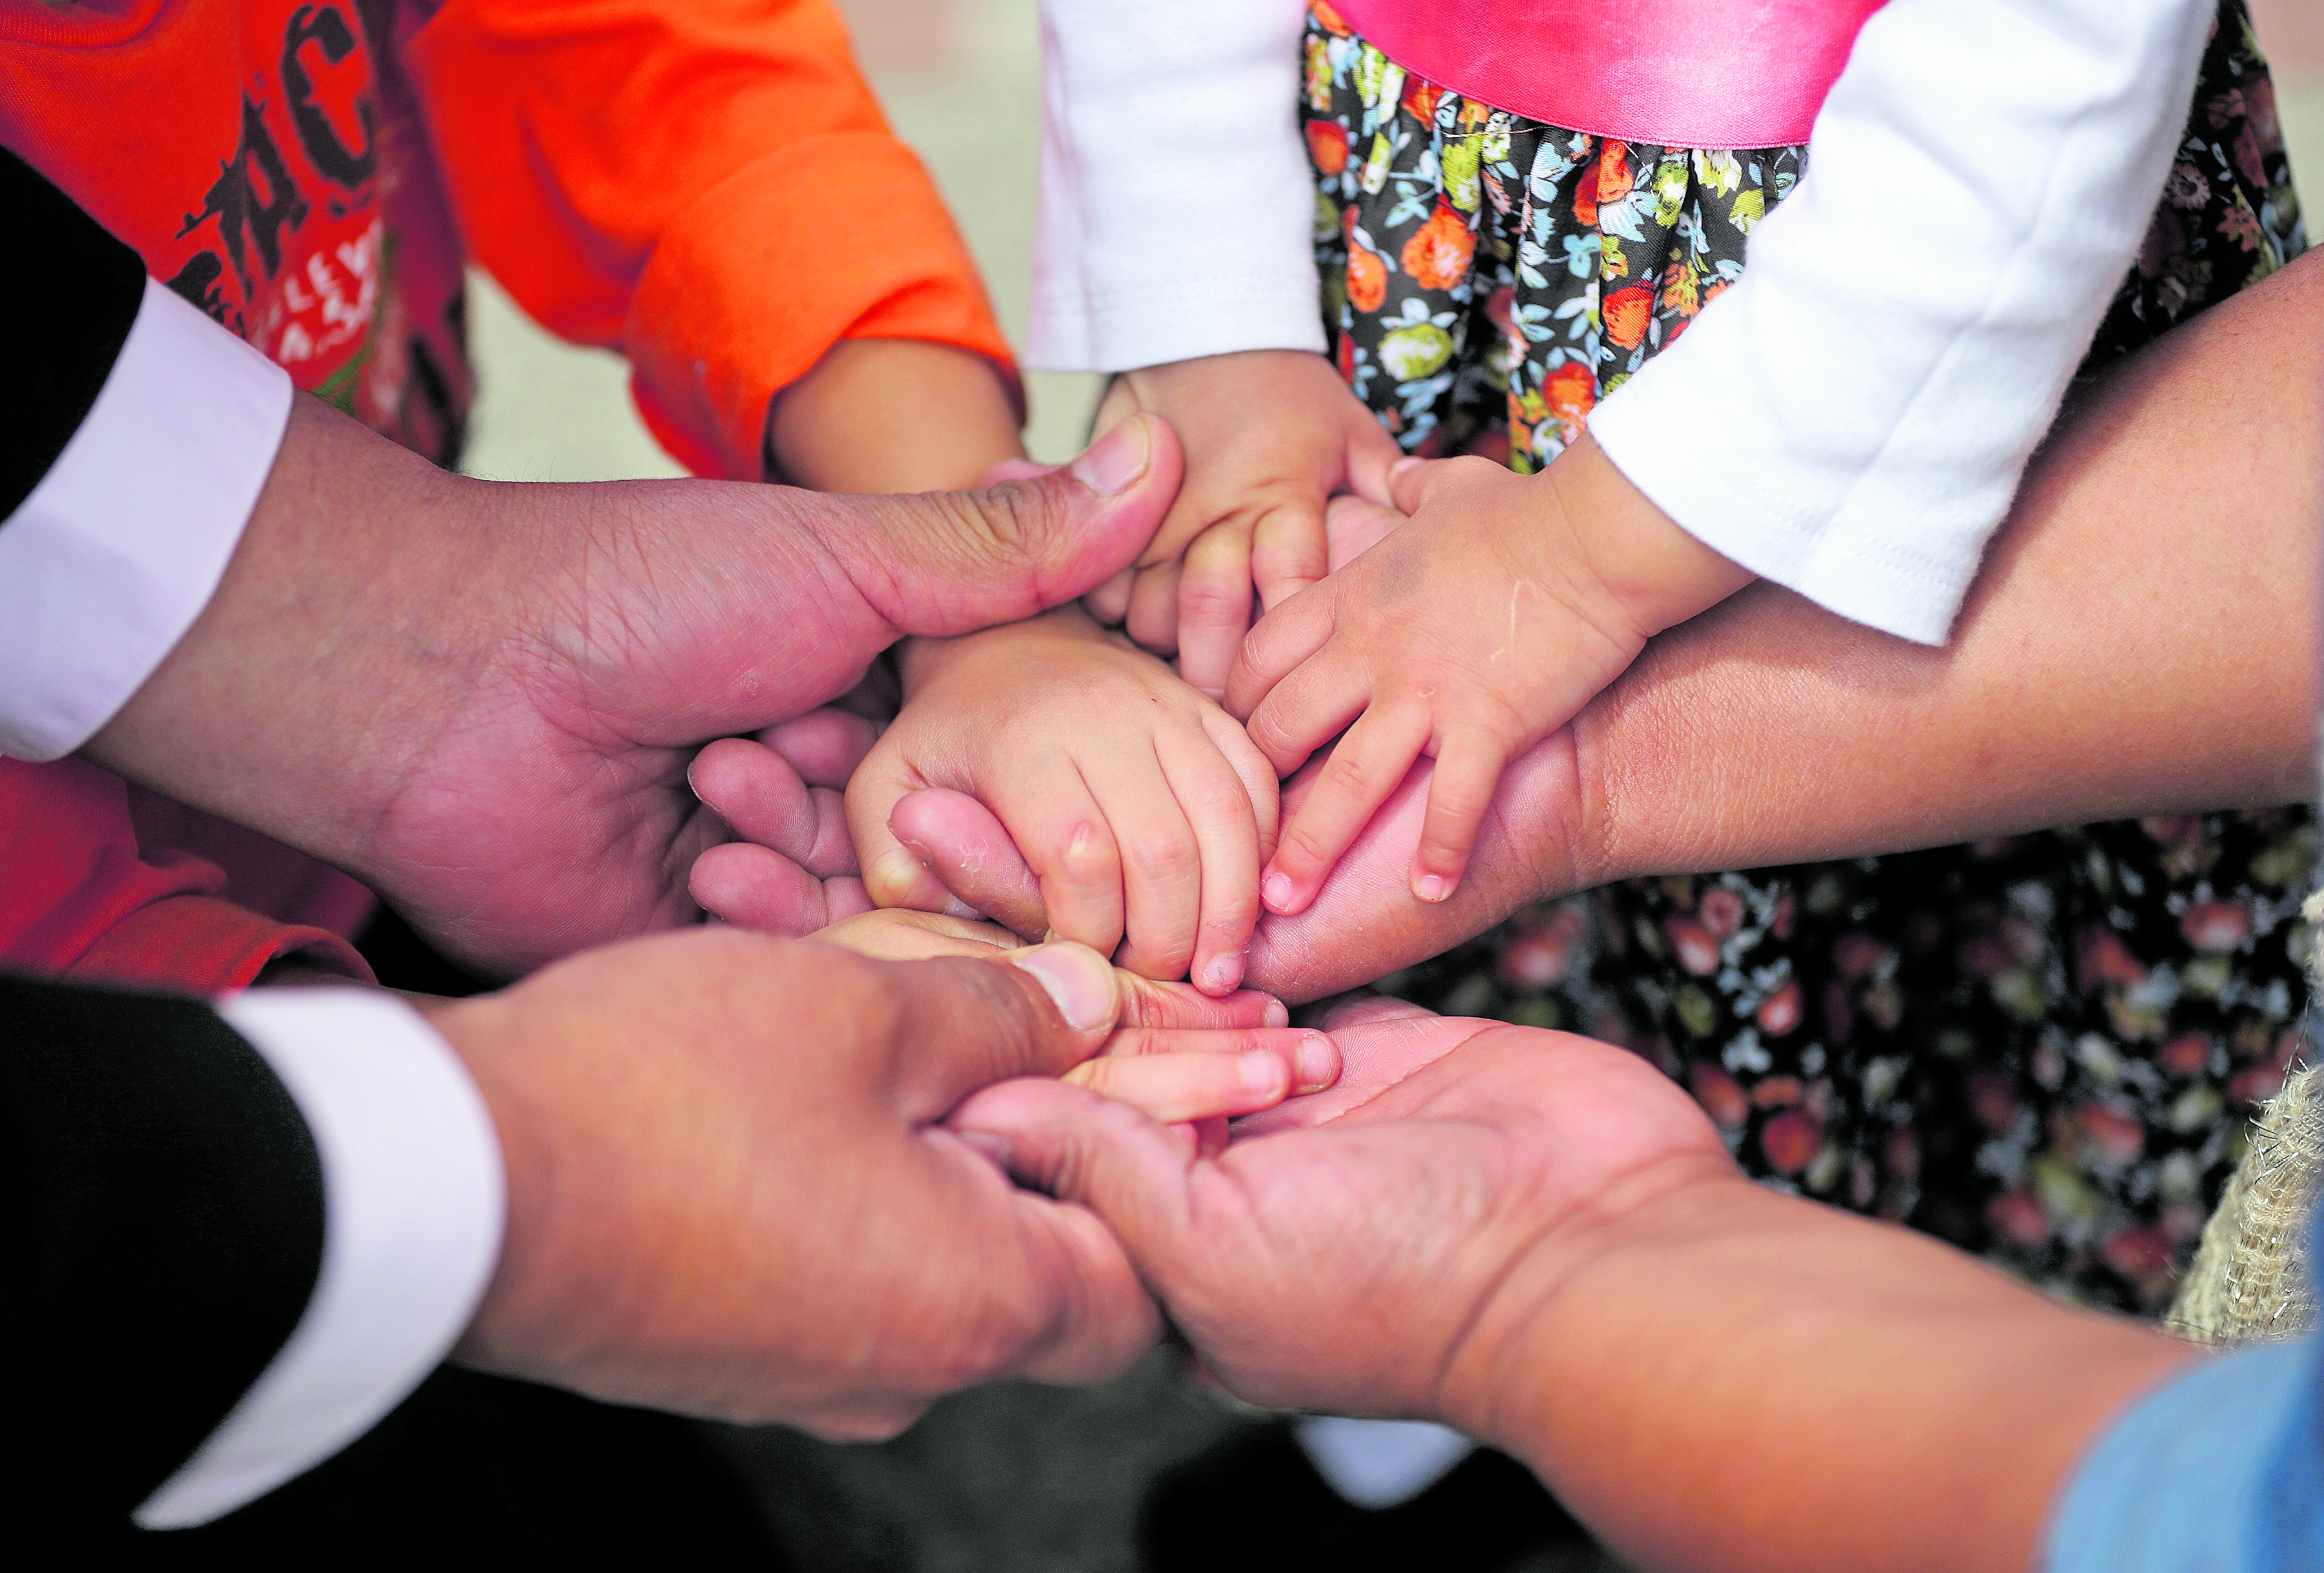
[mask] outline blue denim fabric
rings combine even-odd
[[[2199,1366],[2153,1390],[2128,1409],[2096,1440],[2065,1486],[2053,1511],[2045,1559],[2048,1573],[2324,1573],[2324,1334],[2294,1343],[2257,1347]],[[2321,1231],[2310,1246],[2310,1261],[2324,1240]]]

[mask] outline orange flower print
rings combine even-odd
[[[1402,96],[1403,107],[1423,124],[1433,124],[1443,92],[1443,88],[1416,77],[1407,76]]]
[[[1308,120],[1304,127],[1313,165],[1323,175],[1336,175],[1344,170],[1350,155],[1350,143],[1347,131],[1334,122],[1324,120]]]
[[[1660,299],[1662,308],[1682,318],[1691,318],[1700,310],[1700,294],[1697,278],[1692,267],[1683,261],[1673,263],[1666,272]]]
[[[1620,202],[1631,195],[1637,179],[1628,158],[1628,146],[1622,142],[1609,140],[1604,143],[1599,165],[1596,196],[1596,202],[1600,206]]]
[[[1459,213],[1440,200],[1432,216],[1407,240],[1401,252],[1402,266],[1420,288],[1431,290],[1449,289],[1460,283],[1469,271],[1474,249],[1474,238]]]
[[[1385,301],[1387,291],[1387,270],[1383,258],[1360,244],[1351,245],[1347,268],[1348,303],[1358,312],[1368,313],[1379,310]]]
[[[1649,285],[1633,285],[1615,292],[1602,303],[1602,320],[1607,336],[1613,345],[1623,349],[1635,349],[1644,341],[1651,317],[1655,292]]]
[[[1578,417],[1586,415],[1595,403],[1595,379],[1588,366],[1577,361],[1567,361],[1550,370],[1545,381],[1544,393],[1551,408],[1560,413]]]
[[[1352,35],[1351,28],[1324,0],[1310,0],[1309,12],[1318,25],[1334,36],[1346,37]]]

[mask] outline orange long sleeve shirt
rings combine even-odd
[[[844,337],[903,337],[954,345],[1010,368],[1009,353],[959,235],[919,161],[889,132],[828,0],[0,0],[0,138],[142,254],[148,270],[284,365],[297,382],[438,463],[456,455],[470,395],[461,304],[463,262],[479,262],[549,330],[630,357],[637,402],[659,438],[699,474],[758,479],[770,400]],[[0,763],[0,962],[218,989],[244,984],[272,956],[315,944],[314,930],[251,928],[216,897],[272,906],[270,920],[349,914],[348,883],[238,832],[201,833],[182,811],[138,814],[91,765]],[[353,967],[352,953],[325,945],[320,958]]]

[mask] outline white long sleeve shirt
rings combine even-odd
[[[450,1048],[409,1007],[377,990],[330,989],[255,990],[223,1003],[221,1014],[272,1065],[308,1122],[324,1172],[325,1237],[318,1280],[294,1334],[221,1425],[134,1515],[148,1529],[183,1527],[217,1518],[326,1459],[374,1424],[441,1361],[469,1320],[498,1258],[503,1208],[500,1145],[480,1096]],[[292,396],[287,374],[180,298],[149,279],[134,323],[87,417],[32,492],[0,526],[0,750],[18,759],[50,759],[77,750],[125,704],[209,602],[281,446]]]
[[[1745,276],[1591,415],[1591,434],[1625,474],[1682,527],[1735,561],[1851,619],[1923,643],[1942,643],[1980,558],[2144,235],[2178,143],[2214,9],[2209,0],[1894,0],[1868,20],[1815,123],[1800,186],[1752,235]],[[1044,0],[1046,136],[1028,363],[1050,369],[1116,371],[1238,349],[1323,347],[1309,234],[1314,198],[1296,119],[1301,0],[1182,0],[1169,6]]]

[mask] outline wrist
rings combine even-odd
[[[523,1016],[502,993],[456,999],[404,996],[466,1069],[488,1113],[500,1147],[504,1182],[504,1211],[500,1256],[454,1356],[465,1364],[511,1372],[545,1368],[526,1354],[540,1342],[541,1318],[531,1265],[542,1231],[540,1199],[555,1190],[539,1112],[520,1079],[508,1074],[510,1062],[518,1055],[523,1033]]]
[[[343,866],[355,869],[400,781],[447,723],[459,694],[475,685],[495,657],[484,630],[505,625],[510,557],[522,552],[518,520],[507,516],[505,489],[440,472],[310,398],[297,399],[277,460],[217,588],[185,637],[83,752],[124,777]]]
[[[2058,1488],[2092,1439],[2134,1395],[2195,1357],[2191,1350],[2128,1320],[2060,1306],[1935,1240],[1754,1185],[1730,1169],[1674,1185],[1601,1228],[1560,1229],[1508,1274],[1463,1351],[1454,1421],[1519,1456],[1624,1559],[1651,1566],[1709,1566],[1745,1517],[1773,1567],[1930,1573],[2028,1567]]]
[[[1021,621],[954,637],[909,637],[896,646],[898,667],[906,700],[960,664],[991,652],[997,647],[1050,641],[1065,645],[1117,642],[1117,637],[1099,625],[1077,603],[1068,603]]]
[[[770,401],[763,451],[768,480],[827,492],[908,492],[973,488],[997,463],[1024,456],[1019,434],[1022,417],[1013,382],[998,364],[971,351],[924,340],[866,338],[843,340],[797,381],[776,392]]]
[[[1439,1402],[1444,1422],[1518,1458],[1543,1472],[1560,1400],[1572,1386],[1563,1366],[1570,1348],[1560,1329],[1574,1315],[1602,1316],[1594,1290],[1612,1265],[1685,1246],[1731,1226],[1747,1212],[1759,1190],[1728,1162],[1707,1154],[1668,1155],[1601,1189],[1572,1214],[1550,1223],[1500,1274],[1445,1365]]]
[[[1542,481],[1554,489],[1588,568],[1623,612],[1632,633],[1641,642],[1726,599],[1752,581],[1755,575],[1692,536],[1646,496],[1586,433],[1543,473]]]

